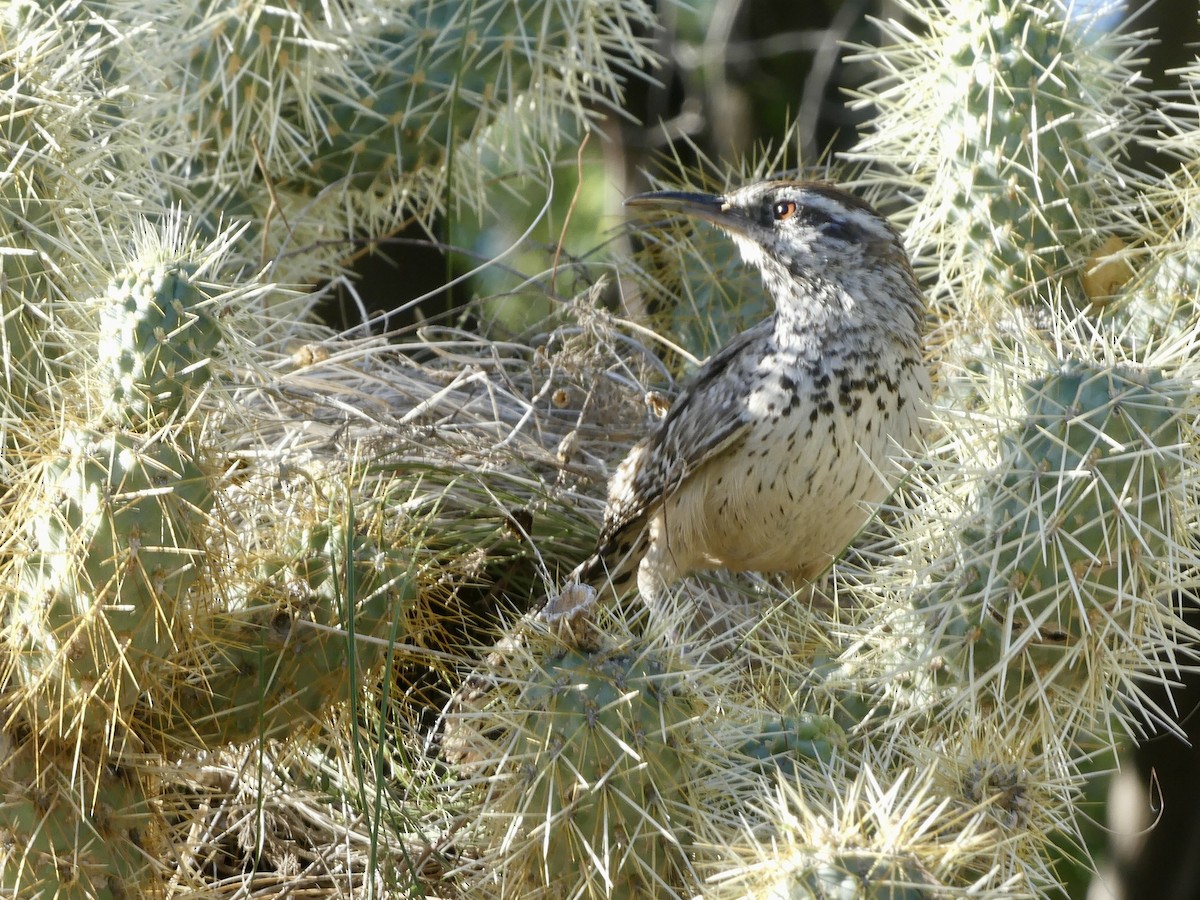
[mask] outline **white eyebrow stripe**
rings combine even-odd
[[[893,234],[887,223],[877,215],[845,204],[818,191],[802,191],[803,198],[800,202],[802,207],[807,207],[829,218],[842,218],[861,231],[871,234],[881,239],[891,239]]]

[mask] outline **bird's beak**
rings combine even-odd
[[[741,233],[746,232],[746,224],[740,211],[728,204],[725,196],[697,193],[670,191],[658,191],[634,195],[625,201],[626,207],[666,212],[704,220],[725,229]]]

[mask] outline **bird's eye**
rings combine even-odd
[[[773,214],[775,221],[779,222],[784,221],[792,217],[797,211],[798,207],[796,202],[791,200],[782,200],[776,202],[773,207]]]

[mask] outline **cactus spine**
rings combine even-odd
[[[936,297],[951,291],[957,304],[1014,296],[1036,305],[1039,293],[1030,288],[1056,283],[1087,254],[1089,236],[1112,199],[1104,195],[1109,178],[1120,180],[1122,146],[1136,131],[1138,93],[1128,88],[1136,80],[1123,62],[1134,41],[1106,28],[1090,28],[1090,16],[1055,0],[1028,3],[997,0],[955,6],[912,0],[904,5],[928,34],[922,37],[895,21],[881,23],[885,38],[896,42],[868,54],[884,68],[880,79],[866,89],[866,100],[880,105],[880,114],[853,154],[884,171],[893,166],[921,187],[922,197],[913,213],[909,236],[916,249],[937,242]]]
[[[499,858],[495,876],[482,879],[506,896],[578,896],[632,898],[654,893],[674,897],[690,882],[685,838],[688,818],[700,809],[697,787],[698,718],[704,702],[689,683],[689,673],[659,647],[626,642],[561,639],[538,631],[515,645],[478,709],[466,709],[453,724],[457,733],[466,735],[462,750],[471,777],[487,784],[482,806]]]
[[[1183,540],[1178,515],[1186,499],[1181,477],[1188,466],[1180,410],[1188,388],[1157,371],[1074,361],[1054,372],[1020,382],[1015,425],[999,436],[995,465],[974,483],[963,519],[950,529],[946,559],[931,565],[939,574],[933,588],[918,601],[936,635],[936,647],[957,674],[957,683],[977,686],[992,680],[1010,705],[1052,704],[1064,715],[1078,705],[1079,695],[1098,696],[1113,689],[1096,686],[1094,678],[1120,679],[1122,670],[1142,664],[1167,613],[1159,596],[1169,589],[1170,570],[1163,567]]]
[[[34,743],[17,746],[4,731],[0,736],[0,886],[13,897],[51,896],[71,900],[111,900],[154,895],[162,875],[164,823],[152,800],[152,777],[131,767],[108,765],[96,771],[86,766],[76,771],[72,754],[39,753]]]
[[[902,0],[923,34],[884,24],[883,78],[866,92],[880,114],[855,156],[872,162],[861,178],[916,199],[905,224],[921,270],[932,277],[939,395],[929,447],[899,499],[832,573],[828,609],[780,599],[774,584],[715,579],[685,586],[700,598],[760,603],[749,629],[670,642],[617,615],[585,639],[522,629],[477,702],[452,714],[472,757],[417,784],[426,746],[393,724],[418,717],[364,672],[386,654],[436,655],[396,645],[419,583],[465,607],[465,596],[513,594],[512,561],[554,580],[608,458],[621,447],[613,431],[667,367],[591,303],[563,312],[576,340],[526,347],[453,336],[454,352],[406,355],[367,341],[288,365],[292,338],[335,337],[302,320],[313,295],[265,288],[265,279],[312,285],[336,276],[352,249],[408,223],[488,213],[489,187],[532,172],[621,93],[623,69],[647,61],[652,14],[640,0],[251,2],[182,0],[155,17],[134,1],[8,5],[0,61],[0,244],[5,505],[0,689],[8,715],[0,730],[0,889],[14,894],[153,895],[166,872],[182,879],[196,795],[170,809],[152,770],[166,759],[265,771],[275,750],[317,794],[339,779],[345,822],[371,819],[370,856],[337,884],[356,891],[406,855],[487,896],[1044,896],[1059,888],[1048,846],[1054,830],[1074,838],[1089,740],[1111,741],[1145,702],[1141,681],[1171,682],[1171,660],[1197,643],[1172,596],[1195,585],[1196,554],[1183,527],[1196,519],[1195,123],[1168,109],[1158,115],[1183,168],[1157,187],[1127,172],[1121,153],[1150,108],[1129,68],[1134,39],[1087,29],[1064,2]],[[1084,262],[1120,222],[1144,226],[1101,291],[1079,285]],[[692,277],[718,261],[700,254],[685,279],[698,319],[732,318],[737,292]],[[221,249],[184,247],[163,210],[177,203]],[[144,217],[160,251],[126,254]],[[403,789],[403,815],[379,814]],[[746,179],[789,168],[776,157]],[[229,212],[246,219],[244,230],[222,230]]]

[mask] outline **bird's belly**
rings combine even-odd
[[[896,473],[887,459],[895,444],[893,432],[909,429],[907,423],[895,422],[900,428],[887,427],[888,420],[877,418],[870,430],[850,409],[836,408],[811,419],[807,410],[797,409],[798,415],[764,422],[753,428],[741,453],[713,461],[704,480],[704,534],[701,542],[708,565],[739,570],[798,572],[810,577],[820,571],[848,544],[870,515],[870,508],[888,495],[888,479]]]

